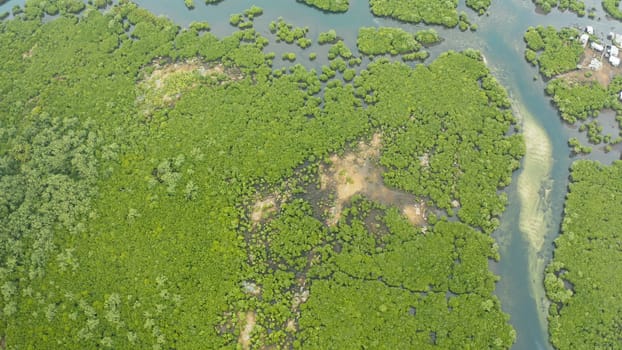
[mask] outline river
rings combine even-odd
[[[618,22],[607,19],[598,0],[586,0],[586,8],[597,8],[597,19],[581,18],[570,12],[561,13],[555,9],[547,16],[536,12],[531,0],[495,0],[489,11],[490,15],[479,17],[465,7],[462,0],[459,5],[479,27],[476,32],[461,32],[456,29],[435,28],[445,40],[431,49],[432,59],[443,51],[475,48],[483,53],[493,73],[508,90],[512,98],[514,111],[520,119],[527,145],[527,153],[520,170],[515,172],[512,184],[508,189],[509,205],[501,220],[501,227],[493,234],[500,246],[501,260],[497,263],[491,263],[491,269],[501,278],[497,285],[496,292],[518,335],[513,349],[520,350],[550,349],[546,326],[547,305],[542,282],[544,265],[551,259],[554,239],[560,226],[570,166],[572,161],[567,144],[568,137],[576,135],[576,130],[564,125],[543,91],[546,83],[538,76],[537,70],[523,59],[524,42],[521,38],[528,27],[537,25],[578,26],[592,25],[601,36],[615,29],[622,29]],[[183,27],[194,21],[208,21],[214,34],[224,37],[236,29],[228,24],[229,14],[239,13],[253,5],[263,7],[264,14],[255,19],[255,27],[262,35],[269,36],[268,23],[280,17],[291,23],[309,28],[308,38],[315,39],[322,30],[335,29],[350,48],[355,49],[357,31],[360,26],[397,26],[413,32],[426,26],[407,24],[388,19],[372,17],[367,0],[351,0],[350,10],[343,14],[327,14],[291,0],[225,0],[218,5],[204,5],[201,0],[195,0],[196,9],[190,11],[186,9],[182,0],[136,0],[138,4],[152,11],[169,17]],[[305,51],[293,45],[271,44],[265,50],[276,52],[279,58],[283,52],[296,52],[299,62],[318,70],[326,61],[328,46],[313,46]],[[608,163],[620,158],[620,148],[606,154],[597,148],[589,157]],[[13,0],[0,7],[1,13],[25,0]],[[306,59],[311,51],[318,53],[318,60],[312,62]],[[275,67],[289,64],[276,59]]]

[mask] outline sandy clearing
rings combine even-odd
[[[277,208],[276,197],[274,196],[269,196],[262,199],[257,200],[254,205],[251,215],[251,219],[254,224],[257,224],[265,218],[268,214],[276,212]]]
[[[618,67],[614,67],[609,63],[608,58],[605,57],[600,53],[593,50],[588,46],[582,56],[581,61],[578,65],[579,69],[559,75],[558,77],[573,82],[582,82],[595,81],[607,88],[613,77],[622,73],[622,66]],[[595,71],[591,70],[588,66],[593,58],[597,58],[603,62],[601,70]],[[585,75],[589,72],[588,76]]]
[[[413,195],[388,188],[382,181],[382,170],[378,163],[382,142],[382,137],[381,133],[375,133],[367,144],[363,141],[359,142],[357,149],[340,156],[334,155],[330,157],[331,162],[330,166],[320,166],[320,189],[325,190],[334,190],[336,195],[335,203],[331,208],[327,224],[332,227],[339,221],[343,207],[355,194],[361,194],[372,200],[385,205],[392,205],[400,208],[403,215],[414,225],[426,225],[426,207],[424,202],[419,200]]]

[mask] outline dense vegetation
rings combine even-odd
[[[492,2],[492,0],[466,0],[466,5],[476,11],[481,15],[483,15],[490,6]]]
[[[619,6],[620,4],[620,0],[602,0],[602,6],[605,11],[612,17],[618,20],[622,20],[622,11]]]
[[[429,46],[439,42],[441,39],[436,31],[432,29],[424,30],[418,32],[414,35],[400,28],[384,27],[363,27],[359,29],[357,40],[358,51],[365,55],[401,55],[403,61],[424,60],[429,56],[427,51],[421,49],[424,45]],[[323,39],[321,34],[320,39]]]
[[[499,300],[491,295],[495,277],[486,270],[487,258],[497,258],[492,239],[461,223],[440,222],[425,234],[411,225],[393,208],[384,208],[364,200],[354,200],[352,207],[347,210],[334,234],[343,244],[338,254],[330,250],[322,250],[322,259],[327,259],[323,267],[308,271],[319,278],[310,287],[311,299],[303,305],[300,323],[302,345],[314,349],[337,348],[408,348],[412,347],[454,349],[471,343],[474,348],[506,348],[513,342],[514,332],[507,324],[507,317],[499,312]],[[386,330],[383,337],[378,337],[378,329]],[[330,307],[339,304],[339,313]],[[462,327],[463,321],[473,327]]]
[[[405,22],[416,23],[437,24],[449,27],[454,27],[460,24],[460,29],[465,30],[469,28],[470,22],[467,18],[466,14],[462,13],[459,15],[457,10],[458,0],[437,1],[417,0],[369,0],[372,13],[377,16],[386,17],[391,17]],[[488,5],[488,1],[482,0],[478,1],[467,1],[467,5],[481,12]]]
[[[595,80],[589,79],[589,75],[574,75],[570,74],[555,78],[548,83],[545,90],[548,95],[552,97],[554,103],[558,109],[561,117],[568,124],[578,125],[580,132],[586,132],[588,140],[591,144],[598,145],[605,142],[605,151],[610,151],[613,145],[622,142],[620,135],[605,135],[597,118],[604,109],[613,109],[619,115],[622,111],[622,104],[619,97],[622,90],[622,77],[617,76],[612,79],[606,88]],[[525,55],[526,59],[533,63],[538,62],[540,66],[540,71],[547,77],[576,69],[576,64],[579,58],[579,52],[584,52],[576,40],[577,30],[568,28],[564,28],[558,31],[551,27],[528,28],[524,38],[527,45]],[[567,142],[574,154],[590,153],[592,148],[581,144],[577,138],[572,138]],[[573,62],[570,57],[566,57],[568,51],[577,61]],[[622,125],[622,116],[615,119]],[[541,52],[539,57],[537,51]]]
[[[418,67],[413,71],[401,64],[390,64],[384,61],[371,65],[368,71],[354,81],[358,93],[366,92],[365,101],[370,105],[369,112],[377,124],[391,131],[380,162],[389,169],[384,180],[393,186],[415,194],[430,198],[434,205],[444,209],[451,216],[456,209],[458,217],[464,222],[490,233],[498,226],[498,217],[504,209],[507,200],[504,193],[499,194],[497,189],[509,185],[511,178],[511,172],[518,167],[523,151],[522,139],[519,135],[505,136],[511,124],[515,122],[508,108],[510,104],[506,92],[488,73],[477,51],[464,54],[447,53],[428,67]],[[435,84],[421,85],[424,80]],[[486,161],[478,162],[483,155]]]
[[[560,11],[564,11],[569,10],[575,13],[580,16],[584,16],[586,14],[585,7],[585,3],[581,0],[533,0],[534,3],[541,8],[544,13],[549,13],[553,7],[557,7]]]
[[[560,350],[571,349],[617,349],[622,342],[620,327],[622,323],[622,309],[621,302],[622,278],[616,269],[622,264],[622,256],[620,252],[620,243],[622,239],[619,228],[622,223],[622,203],[619,199],[622,195],[622,162],[615,162],[610,167],[591,161],[577,161],[572,166],[571,181],[565,207],[565,215],[560,235],[556,240],[554,258],[546,270],[545,285],[548,297],[553,302],[549,311],[549,328],[553,345]]]
[[[536,27],[529,27],[524,36],[527,47],[525,53],[525,58],[533,64],[537,64],[540,70],[541,74],[547,78],[576,69],[577,64],[584,51],[583,46],[578,39],[580,34],[575,28],[563,28],[559,31],[551,26],[538,26]]]
[[[418,51],[422,46],[415,40],[414,35],[400,28],[382,27],[378,28],[374,27],[363,27],[359,29],[357,39],[357,47],[360,52],[367,55],[374,55],[389,54],[393,55],[402,54]]]
[[[622,310],[619,303],[622,280],[614,270],[620,263],[619,234],[621,202],[617,199],[622,193],[622,163],[618,161],[611,166],[605,166],[595,161],[574,161],[571,171],[571,181],[566,201],[560,236],[555,241],[554,258],[547,267],[543,281],[548,299],[552,302],[549,311],[549,331],[552,344],[558,349],[618,349],[621,343],[620,330]],[[610,150],[612,144],[622,141],[618,135],[602,135],[602,127],[596,117],[606,108],[611,108],[619,114],[622,108],[618,95],[622,89],[622,78],[614,77],[607,87],[582,75],[568,75],[551,80],[545,89],[559,110],[561,118],[569,124],[580,124],[579,130],[587,132],[588,139],[592,144],[608,143],[605,149]],[[547,77],[574,69],[581,51],[576,42],[577,32],[572,29],[563,29],[558,32],[552,28],[529,28],[524,38],[527,44],[526,58],[530,61],[539,63],[541,72]],[[578,154],[591,152],[591,147],[582,145],[577,138],[570,138],[568,143],[573,153]],[[542,58],[548,51],[548,57]],[[539,57],[535,52],[542,52]]]
[[[332,12],[346,12],[349,7],[349,0],[297,0],[325,11]]]
[[[379,60],[357,74],[354,68],[362,63],[336,35],[330,40],[329,63],[320,73],[298,65],[272,70],[274,55],[262,52],[268,41],[254,30],[252,19],[264,11],[255,7],[229,19],[240,30],[222,39],[210,34],[208,23],[193,23],[185,30],[124,0],[103,12],[89,5],[77,17],[65,8],[57,20],[41,19],[55,1],[29,1],[18,18],[0,24],[0,153],[0,339],[12,348],[227,348],[256,346],[307,348],[380,346],[454,349],[468,343],[477,348],[509,348],[516,337],[493,292],[496,277],[488,270],[489,259],[499,259],[496,246],[488,234],[496,227],[506,200],[499,190],[508,184],[524,150],[520,135],[507,136],[514,123],[507,95],[491,75],[477,52],[445,53],[427,67]],[[326,208],[334,205],[334,191],[315,188],[330,154],[340,153],[375,133],[384,135],[380,161],[386,167],[385,182],[428,203],[429,221],[414,227],[397,207],[358,197],[350,200],[336,225],[327,224]],[[280,20],[271,25],[281,41],[296,43],[307,34]],[[424,32],[418,40],[433,42],[432,32]]]
[[[604,109],[613,109],[619,116],[622,111],[622,104],[619,98],[622,87],[622,77],[615,77],[606,88],[596,82],[574,82],[566,78],[558,78],[551,81],[546,88],[546,93],[552,97],[562,119],[569,124],[579,125],[579,131],[586,131],[589,142],[595,145],[606,143],[605,149],[609,151],[612,145],[622,142],[620,135],[603,135],[603,128],[598,121],[597,118]],[[575,153],[589,153],[590,148],[579,144],[577,139],[569,139],[569,145]],[[622,118],[616,117],[620,125]]]
[[[309,29],[300,27],[295,27],[291,24],[287,23],[281,18],[279,18],[278,21],[273,21],[269,24],[269,28],[272,33],[276,34],[278,41],[283,41],[290,44],[295,42],[298,46],[304,49],[308,47],[312,44],[312,41],[306,37]]]
[[[337,38],[337,34],[335,30],[333,29],[332,29],[325,32],[321,32],[318,37],[318,44],[322,45],[336,42]]]

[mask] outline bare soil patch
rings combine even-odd
[[[275,196],[269,196],[262,199],[257,200],[253,206],[251,217],[251,221],[255,224],[259,223],[269,215],[276,212],[277,208],[277,201]]]
[[[35,44],[30,50],[23,53],[22,56],[23,59],[31,58],[34,53],[34,51],[37,47],[39,45]]]
[[[142,106],[143,114],[150,115],[153,110],[160,108],[173,107],[185,92],[197,87],[202,80],[207,77],[211,77],[213,81],[220,81],[221,84],[231,81],[236,81],[244,78],[240,70],[232,68],[225,68],[222,64],[206,63],[196,59],[189,60],[175,63],[171,63],[162,59],[155,60],[143,69],[142,76],[137,85],[138,92],[137,97],[137,104]]]
[[[427,223],[426,210],[426,206],[424,201],[414,204],[404,205],[402,208],[402,212],[405,217],[414,225],[419,226],[423,226]]]
[[[356,194],[361,194],[384,205],[392,205],[401,208],[403,213],[413,225],[426,225],[426,208],[424,203],[414,196],[385,186],[382,180],[382,169],[378,164],[382,142],[382,134],[376,133],[369,142],[360,141],[356,149],[341,156],[336,155],[330,156],[330,166],[323,165],[320,169],[320,189],[334,191],[335,195],[334,204],[331,208],[327,223],[330,227],[339,221],[344,205]]]
[[[613,78],[613,77],[622,73],[622,67],[615,67],[610,64],[607,57],[605,57],[603,53],[599,52],[587,47],[578,65],[578,69],[567,73],[561,74],[559,77],[575,82],[599,82],[602,86],[607,87]],[[592,70],[588,67],[593,58],[599,59],[602,63],[602,68],[598,70]]]
[[[250,345],[251,335],[256,323],[256,313],[253,311],[246,312],[244,320],[238,340],[238,343],[241,345],[242,349],[246,350],[250,349],[251,343]]]

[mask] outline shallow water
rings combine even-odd
[[[521,116],[526,133],[528,148],[532,146],[533,157],[525,160],[522,168],[513,175],[513,182],[507,190],[510,202],[501,219],[501,226],[494,234],[501,248],[501,261],[490,266],[501,278],[496,290],[505,311],[511,315],[510,321],[517,331],[518,337],[513,349],[550,349],[546,327],[546,305],[542,283],[542,271],[552,254],[552,243],[559,229],[570,166],[572,159],[567,144],[568,137],[577,137],[586,145],[585,133],[578,134],[576,129],[563,124],[548,98],[543,93],[545,83],[538,77],[536,68],[529,65],[523,58],[524,43],[522,37],[527,27],[536,25],[577,26],[593,25],[597,35],[604,37],[610,30],[622,31],[621,23],[607,19],[600,5],[600,0],[585,0],[586,8],[596,7],[597,19],[581,18],[570,12],[561,13],[555,9],[548,15],[537,14],[531,0],[495,0],[489,12],[492,14],[479,17],[460,2],[460,9],[467,12],[471,20],[480,26],[476,32],[461,32],[456,29],[435,28],[446,40],[430,49],[433,58],[445,50],[479,49],[484,54],[493,73],[509,91],[516,110]],[[269,22],[282,16],[289,23],[309,28],[308,38],[315,40],[320,32],[333,28],[355,52],[357,29],[363,26],[396,26],[412,32],[426,28],[422,25],[405,24],[389,19],[372,17],[367,0],[352,0],[350,10],[344,14],[326,14],[292,0],[226,0],[218,5],[205,5],[199,0],[195,1],[196,9],[188,11],[181,0],[135,0],[138,4],[158,14],[167,16],[183,27],[194,21],[208,21],[214,34],[220,36],[228,35],[236,29],[229,24],[229,14],[239,13],[253,5],[261,6],[265,13],[255,19],[255,28],[264,36],[271,37],[268,27]],[[276,53],[275,68],[292,64],[279,60],[283,52],[295,52],[298,58],[297,62],[318,70],[326,62],[328,46],[314,45],[304,51],[294,45],[275,43],[265,49]],[[596,147],[591,155],[581,157],[601,160],[607,163],[620,158],[621,145],[616,145],[608,154]],[[615,137],[618,130],[610,115],[602,120],[606,132]],[[0,7],[0,13],[11,9],[14,5],[23,4],[25,0],[13,0]],[[538,153],[537,144],[548,144],[548,153]],[[535,228],[526,229],[525,221],[539,220]],[[307,58],[310,52],[318,53],[318,60],[311,62]],[[533,204],[538,205],[538,210],[532,211],[525,210]],[[545,164],[547,172],[537,168]]]

